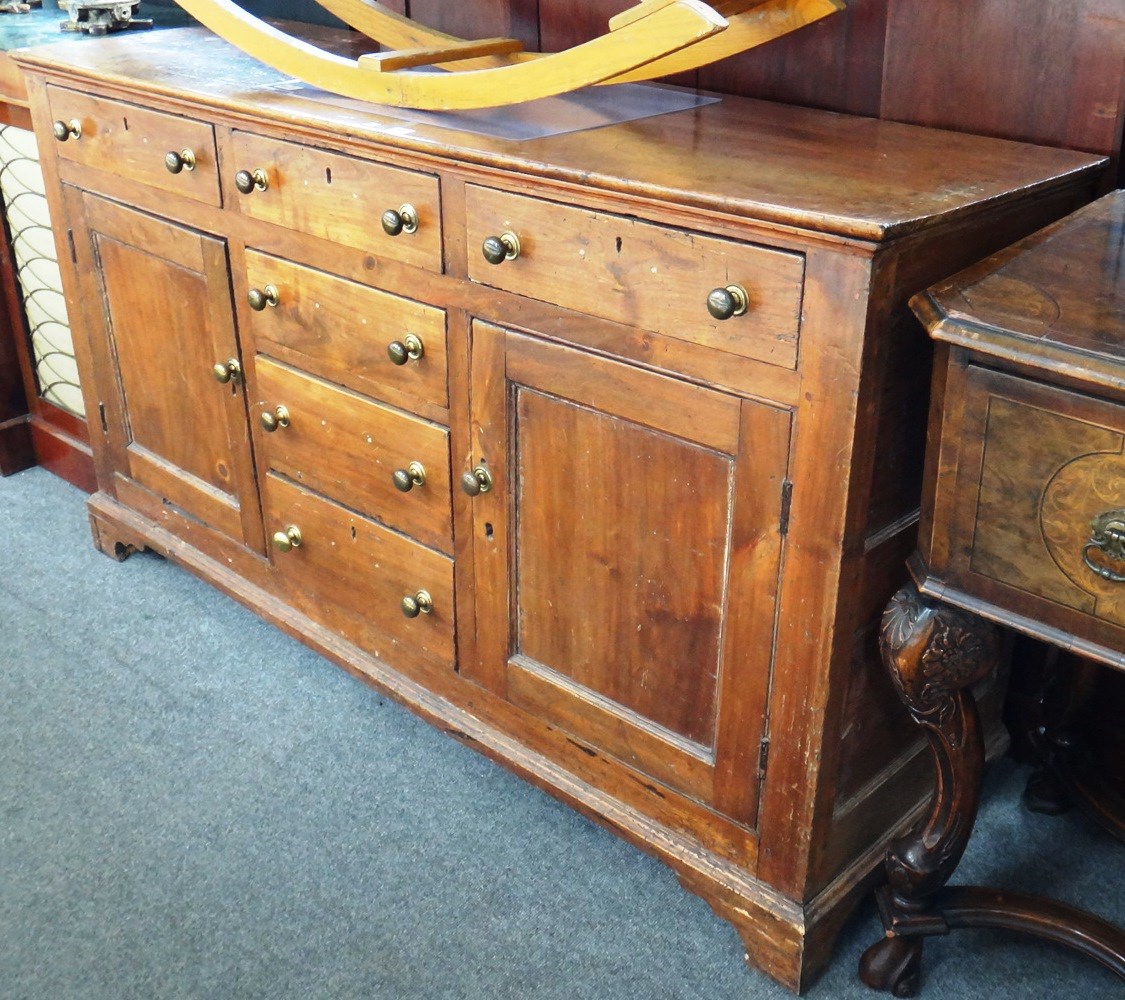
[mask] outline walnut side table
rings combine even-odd
[[[918,550],[908,564],[914,583],[895,594],[884,616],[880,640],[883,659],[900,696],[929,739],[937,770],[937,784],[929,815],[888,850],[887,883],[878,896],[886,934],[861,959],[860,976],[867,985],[905,997],[918,992],[923,939],[959,927],[998,927],[1023,931],[1081,950],[1125,978],[1125,931],[1088,913],[1043,898],[976,887],[946,887],[971,833],[979,801],[984,751],[972,685],[992,671],[999,651],[998,623],[1110,667],[1125,671],[1125,190],[1107,197],[916,297],[910,304],[937,344]]]

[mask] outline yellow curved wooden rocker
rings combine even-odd
[[[331,54],[265,23],[228,0],[177,0],[180,6],[210,30],[258,60],[318,88],[377,104],[428,110],[457,110],[500,106],[565,93],[590,85],[642,81],[697,68],[751,48],[843,9],[843,0],[723,0],[709,5],[698,0],[644,0],[610,20],[607,34],[552,55],[525,51],[516,39],[464,40],[423,26],[373,0],[317,0],[319,5],[379,45],[390,49],[351,59]]]

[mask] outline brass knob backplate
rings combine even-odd
[[[274,546],[279,552],[286,553],[295,548],[299,548],[303,541],[302,534],[299,528],[295,525],[289,525],[284,530],[276,532],[272,537],[272,542]]]
[[[267,190],[269,186],[269,178],[265,170],[258,168],[252,171],[240,170],[236,173],[234,178],[236,187],[242,194],[251,194],[254,190],[263,191]]]
[[[487,262],[494,265],[498,265],[519,258],[521,247],[519,237],[513,232],[507,231],[498,236],[489,236],[482,242],[482,254]]]
[[[383,213],[381,220],[382,228],[388,236],[397,236],[402,233],[413,234],[420,227],[416,209],[411,204],[404,204],[397,210],[389,209]]]
[[[463,474],[460,481],[462,489],[468,496],[476,496],[490,491],[494,485],[492,475],[484,465],[478,465],[471,471]]]
[[[1083,560],[1088,569],[1102,579],[1114,583],[1125,583],[1125,510],[1111,510],[1098,515],[1091,521],[1091,537],[1082,550]],[[1095,552],[1100,554],[1092,557]]]
[[[413,334],[406,334],[401,341],[395,340],[388,345],[387,350],[391,362],[397,366],[405,365],[408,360],[420,360],[424,354],[424,346],[420,338]]]
[[[420,462],[413,461],[404,469],[395,470],[392,477],[395,488],[404,493],[410,492],[416,486],[423,486],[427,480],[425,470]]]
[[[278,405],[271,411],[263,411],[260,416],[260,423],[264,430],[269,433],[273,433],[280,428],[285,428],[290,426],[290,413],[285,405]]]
[[[272,284],[267,284],[261,289],[253,287],[249,289],[247,299],[252,310],[263,311],[267,306],[275,307],[279,304],[280,296],[278,288]]]
[[[55,139],[60,142],[64,142],[72,137],[76,139],[81,138],[82,132],[81,122],[76,119],[70,119],[69,121],[57,120],[52,124],[52,132]]]
[[[237,358],[231,358],[224,362],[219,362],[214,365],[212,369],[213,378],[220,383],[225,384],[233,382],[237,384],[242,381],[242,372],[241,365]]]
[[[727,320],[733,317],[742,315],[747,312],[749,301],[746,291],[741,285],[731,284],[711,291],[707,298],[707,309],[711,316],[718,320]]]
[[[415,618],[422,614],[430,614],[433,610],[433,600],[426,590],[420,590],[413,594],[405,595],[401,602],[401,610],[406,618]]]
[[[178,174],[185,170],[190,172],[194,170],[197,162],[194,151],[189,148],[185,148],[179,152],[170,151],[165,154],[164,163],[167,170],[173,174]]]

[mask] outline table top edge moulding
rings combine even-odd
[[[1055,189],[1078,183],[1108,163],[1105,157],[810,109],[730,96],[713,105],[582,133],[580,151],[571,150],[565,135],[517,143],[381,115],[378,105],[363,113],[339,104],[331,93],[306,96],[286,92],[291,80],[245,55],[201,27],[103,39],[97,47],[65,42],[18,51],[12,56],[19,65],[48,73],[55,68],[133,93],[139,85],[150,93],[193,102],[289,127],[327,125],[345,136],[369,139],[394,148],[513,170],[550,181],[587,186],[636,198],[675,199],[699,208],[862,242],[879,243],[985,210],[995,199],[1038,198]],[[1050,160],[1051,179],[1030,181],[1020,164],[1027,149],[1034,149],[1038,165]],[[635,155],[636,149],[657,141],[669,154],[657,164]],[[837,156],[816,161],[807,152],[826,138],[834,142]],[[971,186],[960,180],[956,163],[968,161],[977,169]],[[190,66],[180,66],[178,55],[186,49],[194,54]],[[848,188],[848,204],[840,205],[840,188]],[[706,170],[696,154],[706,151]],[[806,169],[816,162],[819,174]],[[669,185],[669,175],[683,180]]]

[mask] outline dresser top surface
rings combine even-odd
[[[983,354],[1009,355],[1021,350],[1029,364],[1070,362],[1071,367],[1087,365],[1125,378],[1125,191],[1117,191],[967,270],[931,288],[914,303],[936,339],[959,343]]]
[[[235,116],[292,127],[298,140],[309,131],[325,130],[338,135],[626,194],[669,201],[753,219],[867,241],[880,241],[971,215],[1000,201],[1029,197],[1059,185],[1092,183],[1104,159],[1091,155],[733,97],[696,109],[575,133],[519,142],[476,135],[420,121],[407,123],[374,105],[362,105],[321,92],[294,93],[286,77],[243,54],[203,29],[187,28],[104,39],[98,46],[63,43],[15,53],[22,65],[98,81],[118,97],[151,93],[201,104]],[[319,29],[317,44],[359,38]]]

